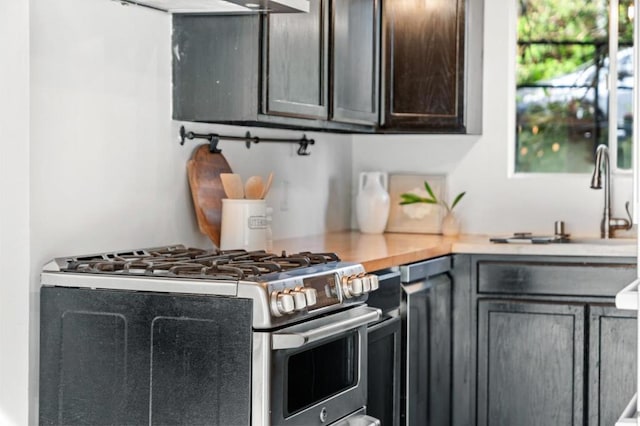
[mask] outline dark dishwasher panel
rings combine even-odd
[[[400,402],[401,324],[400,317],[388,317],[375,325],[369,327],[368,332],[368,387],[367,414],[380,420],[382,425],[398,426],[400,421]]]
[[[401,307],[402,327],[402,351],[401,424],[407,426],[449,426],[451,422],[451,377],[452,331],[452,297],[451,258],[447,256],[403,266],[400,268],[402,276],[402,303]]]
[[[380,420],[383,426],[399,426],[400,422],[401,344],[401,324],[399,313],[401,294],[400,272],[396,270],[386,270],[376,272],[381,283],[377,291],[370,293],[367,303],[370,306],[382,309],[383,315],[380,321],[368,327],[368,383],[367,414]]]
[[[197,424],[220,425],[248,425],[250,421],[251,375],[251,323],[252,301],[245,299],[69,288],[41,287],[40,417],[40,425],[92,425],[111,424],[144,425],[192,425]]]
[[[381,309],[384,317],[384,315],[399,309],[401,301],[401,273],[396,269],[388,269],[374,272],[378,276],[379,282],[379,289],[368,294],[367,305]],[[382,317],[381,321],[385,319]]]

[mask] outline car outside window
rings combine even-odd
[[[608,144],[615,153],[618,169],[629,169],[631,165],[633,74],[633,1],[625,0],[610,3],[602,0],[519,0],[516,105],[516,128],[515,173],[589,173],[593,166],[593,155],[598,144]],[[610,36],[616,43],[614,55],[617,66],[616,90],[609,90],[610,50]],[[617,28],[611,28],[610,8],[617,12]],[[611,134],[610,119],[615,121],[615,136]],[[610,97],[615,97],[614,114],[610,103]]]

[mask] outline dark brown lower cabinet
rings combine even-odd
[[[635,392],[637,362],[636,358],[637,342],[637,320],[635,311],[621,311],[610,305],[591,305],[589,315],[589,381],[588,386],[589,426],[609,426],[614,424]]]
[[[543,302],[523,300],[485,299],[478,301],[478,350],[477,425],[570,425],[609,426],[614,424],[635,392],[636,375],[637,323],[635,312],[618,310],[612,304]],[[589,418],[584,419],[585,406]],[[585,389],[588,400],[584,401]]]
[[[454,338],[452,328],[452,279],[449,269],[437,271],[437,264],[451,265],[449,258],[439,258],[423,263],[427,274],[417,280],[403,283],[403,302],[401,306],[401,314],[403,318],[403,348],[401,409],[401,424],[408,426],[447,426],[451,424],[452,402],[452,342]],[[428,269],[433,266],[433,270]]]
[[[585,306],[577,304],[565,304],[508,300],[480,300],[478,304],[478,347],[477,424],[496,426],[583,425],[584,388]]]
[[[401,404],[400,425],[413,426],[613,426],[635,392],[637,364],[637,312],[615,309],[614,295],[637,276],[635,259],[619,258],[470,255],[455,255],[452,271],[430,275],[426,278],[403,283]],[[398,324],[389,322],[369,329],[369,390],[368,413],[382,420],[382,425],[398,425],[397,409]]]
[[[472,356],[475,381],[471,386],[475,406],[470,410],[478,426],[522,425],[613,426],[635,392],[637,364],[637,312],[618,310],[614,304],[614,295],[637,277],[635,258],[472,255],[470,261],[472,316],[478,321],[471,327],[474,334]]]

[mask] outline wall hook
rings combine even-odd
[[[311,154],[307,151],[309,144],[313,145],[315,142],[314,140],[310,140],[305,137],[307,136],[303,134],[303,135],[299,142],[299,147],[297,151],[297,154],[301,156],[307,156]]]
[[[216,134],[210,134],[209,143],[209,149],[210,153],[220,153],[223,151],[217,147],[218,143],[220,139],[218,135]]]

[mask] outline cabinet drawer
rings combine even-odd
[[[636,265],[632,263],[620,263],[612,262],[594,263],[575,261],[551,261],[479,260],[477,264],[477,288],[479,293],[506,293],[552,295],[612,297],[627,284],[636,279]]]

